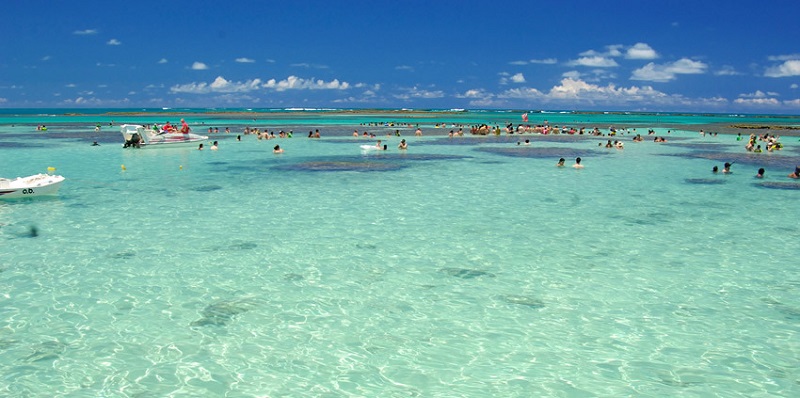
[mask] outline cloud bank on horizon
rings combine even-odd
[[[0,107],[319,107],[555,109],[655,111],[687,111],[800,114],[800,55],[795,37],[800,37],[793,4],[784,1],[765,5],[747,0],[733,4],[715,1],[683,6],[674,2],[648,3],[647,9],[633,9],[631,4],[599,4],[586,0],[565,1],[558,4],[527,5],[514,2],[443,1],[430,3],[416,0],[389,4],[347,0],[334,3],[319,1],[242,3],[202,7],[184,0],[166,3],[144,0],[133,7],[91,0],[77,5],[33,1],[16,4],[0,33],[11,40],[0,41]],[[762,14],[756,22],[745,10],[757,8]],[[166,17],[153,18],[154,8]]]

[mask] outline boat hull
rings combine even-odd
[[[12,180],[6,179],[0,179],[0,199],[8,199],[21,198],[56,195],[57,194],[61,184],[65,179],[64,177],[55,175],[40,174],[26,177],[20,177]]]

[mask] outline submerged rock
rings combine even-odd
[[[205,307],[200,313],[203,317],[191,323],[192,327],[213,326],[224,326],[237,315],[251,310],[256,305],[252,302],[247,300],[236,300],[234,301],[226,300],[216,302]]]
[[[537,298],[519,295],[506,295],[501,297],[504,301],[510,304],[521,305],[536,309],[544,308],[545,306],[544,302]]]
[[[221,190],[223,189],[223,187],[218,185],[207,185],[205,186],[201,186],[193,188],[192,189],[193,191],[200,192],[207,192]]]
[[[715,185],[722,184],[726,183],[726,181],[722,179],[708,178],[688,178],[684,180],[686,183],[704,185]]]
[[[443,268],[439,270],[445,273],[448,275],[464,279],[471,279],[479,277],[495,277],[495,275],[491,273],[484,271],[471,269],[457,268]]]
[[[771,189],[792,190],[800,190],[800,183],[786,182],[761,182],[753,184],[758,187]]]

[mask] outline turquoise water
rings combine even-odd
[[[669,396],[797,396],[800,389],[800,275],[798,271],[798,184],[785,177],[800,161],[800,142],[787,136],[782,152],[747,154],[734,136],[701,137],[697,132],[656,129],[669,143],[633,142],[624,134],[625,150],[597,147],[608,138],[540,135],[448,138],[422,118],[423,138],[401,129],[410,149],[400,153],[392,128],[358,126],[368,117],[325,114],[258,122],[296,131],[295,138],[260,141],[251,135],[235,140],[244,120],[202,116],[205,125],[231,126],[235,133],[214,135],[221,149],[123,149],[117,130],[55,115],[44,134],[21,120],[0,124],[0,175],[7,177],[44,172],[49,165],[67,178],[57,198],[0,202],[0,370],[3,396]],[[390,147],[387,152],[363,153],[358,146],[376,140],[349,137],[354,129],[374,131]],[[731,175],[711,175],[710,168],[734,160]],[[301,133],[321,126],[322,140],[309,140]],[[585,169],[569,168],[576,156],[582,156]],[[753,178],[759,166],[768,169],[764,181]],[[566,168],[553,167],[559,157],[568,158]],[[496,123],[506,116],[491,113],[487,118]],[[286,149],[284,154],[272,154],[275,143]],[[532,140],[531,146],[517,145],[520,138]],[[481,119],[472,111],[463,118]]]

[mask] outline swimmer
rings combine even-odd
[[[398,144],[398,149],[402,150],[406,150],[408,147],[407,143],[405,139],[402,139],[399,145]]]
[[[579,157],[577,157],[575,163],[572,167],[578,169],[584,168],[585,167],[581,164],[581,160],[583,160]]]
[[[718,171],[718,166],[714,166],[712,169],[712,173],[716,173],[714,174],[718,173],[719,169]]]
[[[730,168],[732,164],[727,162],[724,165],[722,172],[725,174],[727,174],[732,173],[730,169]]]
[[[763,178],[765,173],[765,169],[763,168],[759,168],[756,176],[754,177],[759,178]]]
[[[94,141],[92,145],[90,146],[99,146],[100,144],[99,145],[97,141]]]
[[[200,143],[198,149],[199,150],[203,150],[203,145],[204,144]]]
[[[564,167],[565,165],[565,160],[564,158],[560,158],[556,165],[558,167]]]
[[[800,166],[796,166],[795,171],[787,176],[790,178],[796,179],[800,178]]]
[[[284,152],[284,150],[278,145],[276,145],[273,149],[273,153],[278,154],[280,154]]]
[[[215,140],[210,148],[210,150],[218,150],[218,142],[216,141]]]

